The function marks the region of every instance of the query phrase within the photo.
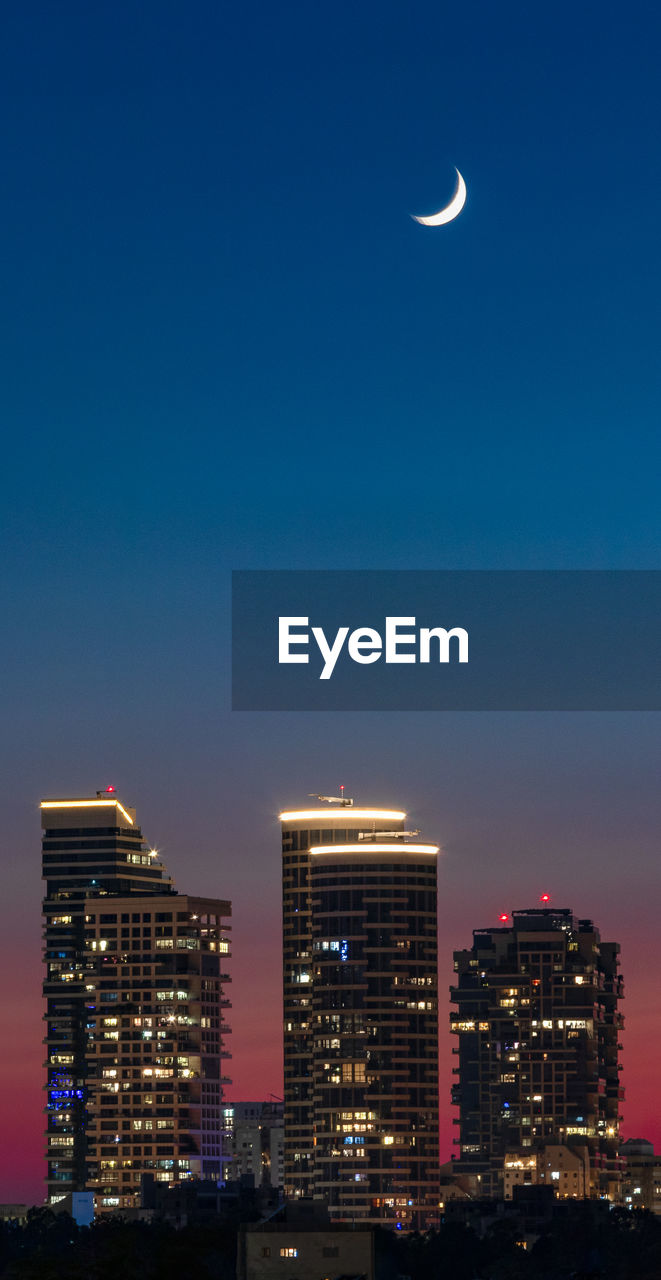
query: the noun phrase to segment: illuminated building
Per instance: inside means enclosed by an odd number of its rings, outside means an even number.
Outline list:
[[[591,920],[576,920],[570,911],[547,908],[517,911],[501,919],[501,927],[474,931],[472,949],[455,952],[456,983],[450,994],[456,1007],[450,1026],[458,1038],[458,1081],[453,1090],[453,1101],[459,1106],[460,1154],[454,1168],[479,1177],[483,1196],[500,1196],[516,1181],[549,1181],[560,1194],[618,1198],[621,1162],[618,1157],[619,1110],[624,1094],[619,1081],[619,1042],[623,1021],[617,1005],[623,993],[616,943],[604,943]]]
[[[147,1169],[163,1182],[220,1170],[222,1019],[222,961],[229,951],[224,918],[230,915],[230,903],[179,895],[157,854],[144,843],[134,810],[123,806],[111,788],[92,799],[42,801],[45,949],[48,1197],[51,1204],[72,1192],[95,1190],[98,1212],[123,1210],[139,1203],[139,1176]]]
[[[223,1022],[223,962],[229,951],[224,920],[230,913],[229,903],[178,894],[141,898],[86,899],[86,953],[88,1105],[88,1187],[96,1192],[97,1213],[140,1207],[140,1175],[151,1172],[157,1182],[175,1183],[191,1178],[221,1178],[223,1033],[227,1030]]]
[[[507,1152],[503,1163],[504,1175],[504,1200],[511,1200],[514,1196],[514,1188],[541,1185],[551,1186],[559,1198],[590,1198],[589,1153],[587,1146],[577,1146],[572,1149],[566,1146],[548,1143],[534,1151],[528,1148],[525,1152]]]
[[[283,866],[285,1129],[285,1196],[312,1196],[327,1203],[332,1221],[389,1222],[409,1230],[438,1220],[438,1117],[436,845],[417,843],[404,828],[406,815],[401,811],[357,808],[343,800],[325,807],[281,813]]]

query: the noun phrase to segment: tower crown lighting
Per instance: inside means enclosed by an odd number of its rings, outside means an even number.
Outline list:
[[[357,808],[346,806],[335,808],[290,810],[279,813],[279,820],[283,822],[326,821],[340,816],[347,821],[364,820],[403,821],[406,817],[406,811],[378,809]]]

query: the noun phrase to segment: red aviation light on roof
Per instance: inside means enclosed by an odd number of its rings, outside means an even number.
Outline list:
[[[545,904],[549,902],[550,902],[550,895],[547,893],[545,893],[540,896],[540,902]]]
[[[507,913],[502,913],[498,916],[499,922],[504,923],[508,921],[509,919],[509,914]]]
[[[111,794],[115,792],[116,790],[115,786],[111,785],[108,785],[105,790],[107,794]]]

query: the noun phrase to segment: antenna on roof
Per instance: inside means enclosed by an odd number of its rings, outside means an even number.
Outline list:
[[[354,803],[353,798],[345,798],[344,793],[344,785],[339,788],[342,793],[339,797],[335,796],[324,795],[316,793],[308,793],[308,797],[332,804],[338,804],[344,807],[352,807]]]

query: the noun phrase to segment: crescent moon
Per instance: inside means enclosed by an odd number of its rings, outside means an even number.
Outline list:
[[[449,204],[438,212],[427,217],[423,216],[411,215],[415,221],[424,226],[438,226],[446,224],[456,218],[463,209],[467,194],[465,181],[457,168],[457,185],[455,193]]]

